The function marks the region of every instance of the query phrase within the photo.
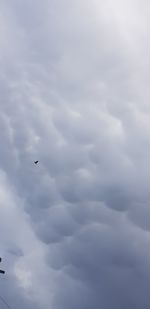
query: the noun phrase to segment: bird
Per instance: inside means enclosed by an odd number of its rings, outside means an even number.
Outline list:
[[[34,161],[35,165],[36,164],[40,161],[36,160],[38,161]]]

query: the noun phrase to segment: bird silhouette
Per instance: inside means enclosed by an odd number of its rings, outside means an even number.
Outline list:
[[[38,161],[34,161],[35,165],[36,164],[40,161],[36,160]]]

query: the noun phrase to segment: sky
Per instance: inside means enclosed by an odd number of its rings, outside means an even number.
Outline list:
[[[150,57],[149,29],[150,25],[150,5],[149,1],[133,0],[51,0],[0,0],[0,255],[2,259],[1,268],[6,270],[6,274],[0,276],[0,296],[14,309],[99,309],[150,309],[150,171],[149,167],[150,157]],[[0,299],[0,308],[5,309],[6,305]],[[35,160],[39,160],[38,165],[33,164]]]

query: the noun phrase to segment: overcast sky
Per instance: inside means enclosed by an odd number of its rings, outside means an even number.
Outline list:
[[[0,0],[0,255],[3,259],[0,266],[6,270],[6,276],[0,276],[0,294],[13,309],[135,309],[150,309],[150,137],[150,41],[149,37],[150,21],[150,3],[146,0],[31,0]],[[7,307],[0,301],[0,309]],[[39,164],[35,165],[33,160],[39,160]]]

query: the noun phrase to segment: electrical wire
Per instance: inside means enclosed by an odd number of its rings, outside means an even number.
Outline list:
[[[5,303],[5,306],[9,309],[13,309],[5,300],[0,294],[0,298],[3,303],[4,305]]]

